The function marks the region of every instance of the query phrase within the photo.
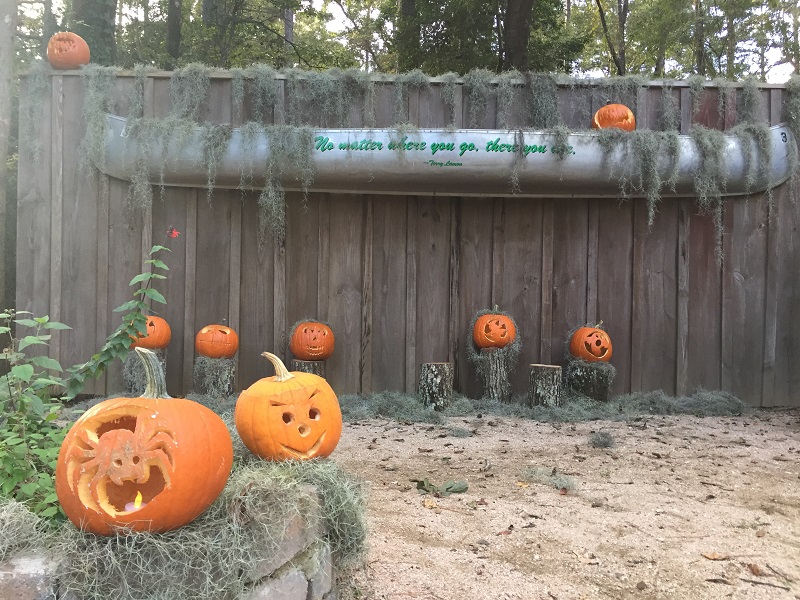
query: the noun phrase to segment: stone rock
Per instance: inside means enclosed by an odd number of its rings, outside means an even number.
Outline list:
[[[245,596],[245,600],[307,600],[309,587],[309,583],[304,574],[298,569],[290,569],[281,575],[258,584],[249,594]]]
[[[56,598],[51,586],[52,574],[56,565],[42,553],[32,553],[21,554],[0,563],[0,600],[44,600]]]

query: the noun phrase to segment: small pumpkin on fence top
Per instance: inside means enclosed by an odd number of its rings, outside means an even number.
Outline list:
[[[145,318],[147,318],[145,334],[135,339],[131,345],[131,348],[161,349],[166,347],[169,343],[171,339],[171,328],[165,319],[154,315],[150,315]]]
[[[636,122],[635,117],[631,109],[622,104],[608,103],[595,112],[592,122],[592,128],[597,129],[618,128],[627,131],[633,131],[636,127]]]
[[[516,326],[513,319],[507,315],[500,313],[489,313],[481,315],[477,318],[473,328],[473,340],[477,348],[502,348],[514,342],[516,338]]]
[[[612,355],[612,344],[609,335],[602,329],[598,327],[581,327],[575,331],[570,341],[569,349],[572,356],[591,362],[609,362]]]
[[[50,64],[54,69],[63,70],[68,70],[75,69],[90,62],[90,50],[88,45],[85,40],[76,34],[71,32],[57,32],[49,39],[47,47],[47,57]]]
[[[217,324],[204,326],[197,334],[195,340],[195,349],[199,355],[211,358],[232,358],[236,353],[239,346],[239,340],[238,336],[234,330],[228,327]]]
[[[118,397],[106,400],[87,410],[74,424],[63,441],[57,461],[55,476],[56,493],[66,516],[79,528],[100,535],[113,535],[119,527],[142,531],[164,532],[186,525],[207,509],[223,490],[232,467],[233,449],[230,435],[223,420],[209,409],[188,399],[171,398],[167,395],[163,372],[156,356],[151,350],[137,348],[136,352],[144,362],[148,385],[143,395],[137,398]]]
[[[336,394],[324,378],[311,373],[289,372],[279,357],[265,351],[262,355],[275,367],[276,375],[260,379],[241,393],[237,400],[234,417],[236,429],[247,448],[256,455],[266,459],[278,461],[290,459],[306,460],[330,455],[338,444],[342,429],[342,415]]]
[[[294,328],[291,334],[289,348],[296,359],[303,360],[325,360],[332,355],[335,345],[335,338],[332,330],[327,324],[315,321],[301,321]]]

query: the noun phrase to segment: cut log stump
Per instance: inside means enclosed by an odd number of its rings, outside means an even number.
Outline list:
[[[538,364],[530,364],[528,402],[530,406],[560,406],[562,402],[562,367],[558,365]]]
[[[291,363],[291,371],[297,371],[307,373],[311,373],[319,376],[325,378],[326,374],[325,361],[313,361],[293,359]]]
[[[511,398],[512,392],[512,388],[509,380],[509,376],[512,365],[509,365],[505,352],[497,348],[482,348],[480,356],[488,358],[485,372],[480,373],[484,381],[484,397],[493,400],[504,402],[508,402]]]
[[[423,405],[438,411],[443,410],[452,403],[454,372],[453,364],[448,362],[439,362],[437,363],[422,363],[420,369],[418,396]]]
[[[579,359],[571,359],[567,366],[565,380],[567,385],[570,390],[599,402],[607,402],[611,395],[611,390],[616,373],[615,367],[607,362],[589,362]]]
[[[201,394],[220,399],[233,394],[236,370],[236,361],[233,359],[199,356],[195,358],[193,373],[193,390]]]

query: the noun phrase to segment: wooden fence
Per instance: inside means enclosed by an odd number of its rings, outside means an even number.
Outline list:
[[[169,188],[144,212],[127,207],[128,183],[89,175],[80,165],[84,85],[78,72],[50,76],[51,93],[42,106],[38,132],[42,159],[20,164],[17,227],[17,307],[67,323],[74,328],[55,337],[50,354],[66,365],[85,361],[120,322],[113,308],[130,298],[129,280],[142,269],[142,258],[154,242],[171,246],[169,278],[158,286],[169,302],[160,312],[173,327],[167,358],[168,386],[174,395],[191,391],[195,333],[205,324],[226,322],[240,333],[237,389],[273,372],[259,352],[269,349],[288,359],[287,335],[293,323],[305,317],[325,320],[336,333],[336,351],[327,364],[328,379],[339,394],[388,390],[415,391],[420,362],[454,361],[456,390],[474,398],[481,394],[481,385],[465,353],[475,312],[496,305],[515,316],[523,346],[512,382],[515,393],[526,393],[528,363],[564,363],[566,333],[573,327],[602,320],[613,341],[616,393],[662,389],[669,394],[684,394],[698,388],[727,390],[754,406],[800,406],[800,297],[798,289],[800,203],[792,202],[787,184],[774,191],[772,202],[760,195],[726,201],[721,265],[715,257],[715,230],[710,216],[699,214],[691,198],[662,200],[653,227],[648,227],[646,205],[639,200],[311,194],[305,204],[300,193],[288,193],[286,238],[258,244],[257,193],[217,190],[209,202],[203,189]],[[667,93],[680,105],[681,131],[687,132],[694,121],[725,130],[736,122],[736,110],[717,113],[718,90],[708,86],[693,109],[689,86],[677,84]],[[448,126],[441,90],[408,94],[408,118],[420,127]],[[203,118],[213,122],[235,122],[229,75],[215,76]],[[655,83],[636,91],[639,128],[657,123],[663,101],[663,88]],[[163,116],[169,110],[168,73],[154,73],[146,81],[145,114]],[[560,89],[562,118],[568,126],[583,127],[583,112],[573,110],[578,99],[591,112],[597,102],[589,89]],[[787,91],[781,86],[764,86],[761,91],[768,122],[780,123]],[[126,115],[126,92],[134,78],[123,73],[118,78],[112,112]],[[391,94],[378,97],[376,126],[392,126]],[[121,390],[120,368],[113,368],[99,384],[97,392]],[[459,89],[457,126],[465,121],[469,100]],[[487,127],[493,126],[495,104],[489,103]],[[177,239],[166,238],[169,226],[182,232]]]

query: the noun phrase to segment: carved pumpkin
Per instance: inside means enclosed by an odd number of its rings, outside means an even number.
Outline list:
[[[592,122],[592,129],[618,128],[627,131],[633,131],[636,127],[636,123],[634,114],[627,106],[620,104],[609,103],[598,109],[594,115]]]
[[[169,343],[171,339],[171,329],[166,320],[157,316],[151,315],[146,317],[147,321],[145,334],[135,339],[131,345],[131,348],[161,349],[166,347]]]
[[[235,331],[228,327],[221,325],[209,325],[202,328],[197,334],[195,340],[195,349],[199,355],[212,358],[230,358],[234,356],[238,350],[239,342],[238,336]]]
[[[234,417],[236,428],[245,445],[256,455],[269,460],[308,459],[328,456],[335,448],[340,438],[342,429],[342,416],[337,397],[327,381],[315,374],[299,372],[289,372],[279,358],[273,354],[266,352],[261,355],[266,357],[274,366],[277,375],[261,379],[242,392],[237,400]]]
[[[90,50],[85,40],[76,34],[71,32],[58,32],[53,35],[48,42],[47,49],[47,57],[50,64],[54,69],[65,70],[75,69],[90,62]]]
[[[501,348],[513,342],[516,338],[516,327],[514,321],[509,316],[502,314],[485,314],[478,317],[473,328],[473,340],[477,348]]]
[[[602,329],[595,327],[580,327],[573,335],[571,339],[569,348],[570,354],[576,357],[590,362],[609,361],[612,355],[612,345],[609,335]]]
[[[312,321],[305,321],[297,324],[292,332],[289,348],[293,355],[300,360],[325,360],[331,356],[334,350],[335,340],[333,332],[329,326],[323,323]]]
[[[137,352],[145,365],[148,385],[142,397],[134,398],[113,398],[102,402],[86,411],[76,422],[65,437],[58,456],[55,477],[56,493],[66,516],[80,529],[102,535],[112,535],[121,527],[139,531],[166,531],[180,527],[194,520],[215,500],[224,488],[232,466],[233,452],[231,439],[223,420],[208,408],[187,399],[169,397],[166,393],[163,372],[155,354],[149,350],[137,348]]]

